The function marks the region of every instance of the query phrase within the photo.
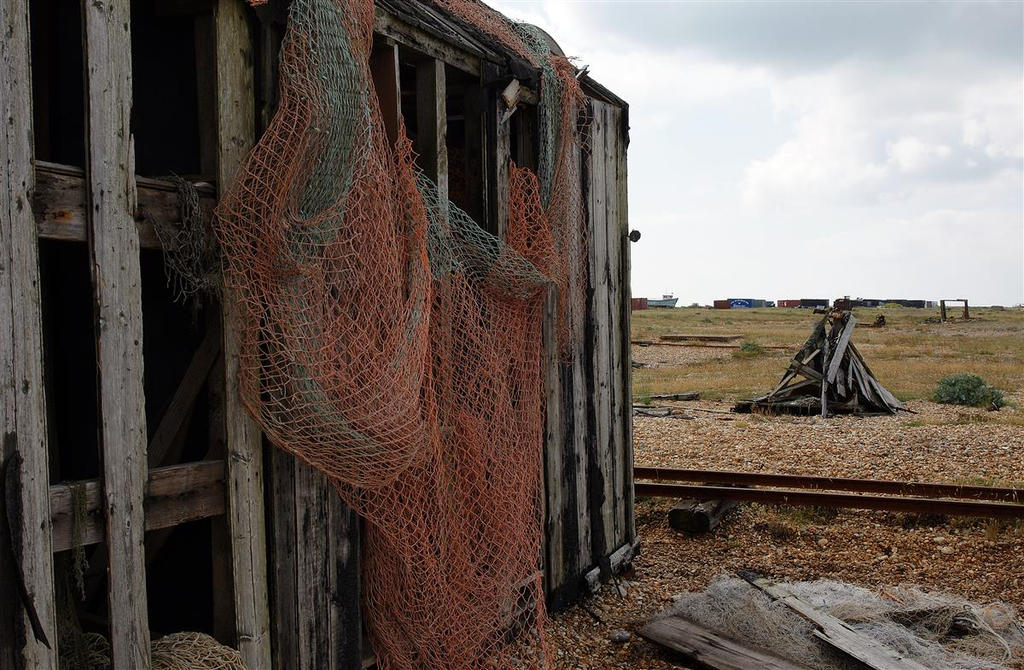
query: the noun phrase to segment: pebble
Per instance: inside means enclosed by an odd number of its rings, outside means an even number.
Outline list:
[[[621,629],[617,629],[611,633],[610,638],[611,642],[618,644],[623,644],[629,642],[631,639],[631,635],[628,631]]]

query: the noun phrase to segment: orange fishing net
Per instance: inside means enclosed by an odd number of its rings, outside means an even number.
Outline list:
[[[217,230],[225,261],[225,280],[239,302],[240,390],[246,406],[273,442],[328,475],[344,499],[366,519],[363,586],[366,618],[381,667],[406,669],[544,667],[543,590],[540,570],[543,517],[543,404],[541,330],[546,288],[554,281],[560,295],[559,330],[562,349],[582,332],[586,253],[580,198],[578,120],[583,99],[570,63],[552,55],[543,40],[472,0],[440,0],[436,3],[541,68],[541,151],[538,174],[511,166],[508,227],[502,240],[490,235],[455,205],[442,206],[436,187],[419,172],[404,129],[396,145],[388,144],[369,70],[374,11],[373,0],[293,0],[280,59],[281,106],[217,209]]]

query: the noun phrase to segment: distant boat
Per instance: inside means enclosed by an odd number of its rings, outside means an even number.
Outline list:
[[[653,308],[675,308],[678,298],[674,297],[670,294],[664,294],[661,299],[648,299],[648,307]]]

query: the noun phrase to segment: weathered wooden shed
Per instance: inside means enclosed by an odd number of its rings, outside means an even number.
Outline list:
[[[183,301],[166,271],[182,243],[173,233],[188,224],[207,225],[218,198],[276,111],[279,50],[288,22],[287,1],[251,7],[242,0],[0,0],[0,103],[4,122],[0,137],[0,377],[3,385],[0,517],[0,668],[58,668],[61,631],[70,616],[108,639],[114,670],[148,668],[150,638],[178,631],[202,631],[239,650],[248,668],[353,668],[373,662],[360,622],[360,519],[341,502],[324,475],[270,444],[244,409],[237,393],[238,351],[231,292]],[[553,295],[545,319],[545,495],[544,582],[549,609],[570,605],[632,558],[637,546],[633,517],[629,329],[630,307],[626,161],[628,105],[581,71],[579,79],[587,99],[577,193],[586,219],[585,329],[567,356],[557,350]],[[526,60],[429,1],[377,0],[371,71],[384,118],[395,135],[403,118],[418,153],[419,167],[483,227],[501,236],[507,218],[509,160],[528,168],[537,164],[540,75]]]

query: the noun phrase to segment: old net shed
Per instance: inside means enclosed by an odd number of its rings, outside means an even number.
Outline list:
[[[530,26],[517,26],[474,0],[299,0],[248,4],[242,0],[0,0],[0,89],[3,198],[0,213],[0,372],[3,381],[0,522],[0,668],[66,668],[68,630],[101,635],[114,670],[149,668],[151,639],[179,631],[201,631],[238,650],[247,668],[355,668],[378,661],[386,667],[476,667],[513,660],[543,664],[543,611],[575,602],[634,554],[629,338],[630,299],[626,183],[628,105],[566,59],[550,36]]]

